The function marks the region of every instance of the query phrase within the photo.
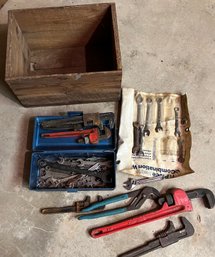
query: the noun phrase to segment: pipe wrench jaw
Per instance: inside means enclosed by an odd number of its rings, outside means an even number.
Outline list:
[[[185,212],[186,211],[192,211],[193,209],[192,204],[188,196],[184,190],[177,188],[175,188],[165,195],[165,200],[165,201],[162,200],[163,207],[164,205],[169,207],[178,206],[182,206]],[[158,199],[158,203],[160,203],[162,201],[159,199],[163,199],[164,197],[162,197]]]
[[[211,209],[214,207],[215,203],[215,198],[213,193],[211,190],[203,188],[198,188],[200,189],[197,189],[186,191],[185,192],[187,196],[187,198],[191,200],[196,198],[200,198],[202,199],[204,204],[206,208]],[[173,203],[173,197],[171,193],[167,193],[158,199],[158,203],[159,205],[163,205],[166,201],[168,204],[168,205],[172,205]],[[173,192],[173,191],[174,190],[170,191]]]

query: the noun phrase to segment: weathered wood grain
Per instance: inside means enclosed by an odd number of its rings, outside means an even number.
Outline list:
[[[3,7],[8,0],[0,0],[0,9]]]
[[[121,89],[119,85],[121,84],[121,71],[108,71],[110,72],[84,73],[77,73],[68,75],[68,74],[63,75],[43,76],[27,77],[21,80],[16,80],[18,79],[8,81],[15,94],[24,106],[28,107],[31,106],[38,106],[68,104],[79,103],[116,101],[120,99]]]
[[[5,79],[17,97],[24,106],[40,106],[79,103],[110,101],[119,101],[121,92],[121,81],[122,73],[121,60],[118,31],[117,26],[115,4],[94,4],[90,5],[52,8],[17,10],[9,11],[8,40],[7,50],[6,73]]]
[[[84,72],[86,71],[85,48],[83,47],[72,47],[74,48],[69,48],[55,49],[53,52],[53,49],[49,49],[41,50],[31,51],[31,55],[30,59],[32,64],[33,69],[31,69],[31,75],[53,74],[57,72],[64,73]]]

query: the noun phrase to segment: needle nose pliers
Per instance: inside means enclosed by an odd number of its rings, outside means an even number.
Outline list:
[[[79,220],[92,219],[94,219],[102,217],[110,216],[138,209],[142,206],[147,199],[150,199],[155,200],[159,198],[161,196],[158,190],[152,187],[145,187],[142,189],[136,190],[131,192],[119,195],[109,198],[106,199],[102,201],[94,203],[83,209],[80,211],[83,213],[94,211],[100,207],[113,203],[132,198],[130,202],[127,206],[119,208],[104,211],[100,212],[92,213],[79,216],[78,217]]]

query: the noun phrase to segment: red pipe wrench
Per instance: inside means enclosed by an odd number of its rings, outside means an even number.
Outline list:
[[[101,135],[99,129],[97,128],[86,129],[75,131],[54,132],[49,133],[45,133],[41,134],[41,137],[44,138],[60,138],[75,137],[77,136],[82,138],[87,136],[89,139],[89,143],[94,144],[96,144],[101,140],[110,138],[111,134],[110,128],[104,127],[104,135]]]
[[[126,220],[102,227],[96,228],[91,230],[90,234],[93,238],[97,238],[111,234],[119,231],[140,225],[158,220],[164,218],[178,214],[184,212],[188,212],[193,210],[192,205],[190,200],[188,196],[184,190],[180,189],[173,189],[171,192],[174,201],[173,204],[168,204],[168,201],[163,203],[163,206],[159,210],[144,214],[136,216],[132,218]]]

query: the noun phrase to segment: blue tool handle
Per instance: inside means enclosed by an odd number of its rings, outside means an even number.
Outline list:
[[[78,217],[79,220],[83,220],[94,219],[103,217],[110,216],[126,212],[127,210],[127,208],[125,207],[121,208],[120,208],[113,210],[109,210],[101,212],[94,213],[90,214],[83,215]]]
[[[106,199],[102,201],[94,203],[87,207],[81,210],[81,212],[86,212],[95,210],[100,207],[113,203],[124,200],[129,198],[128,194],[123,194],[121,195],[120,195]]]

